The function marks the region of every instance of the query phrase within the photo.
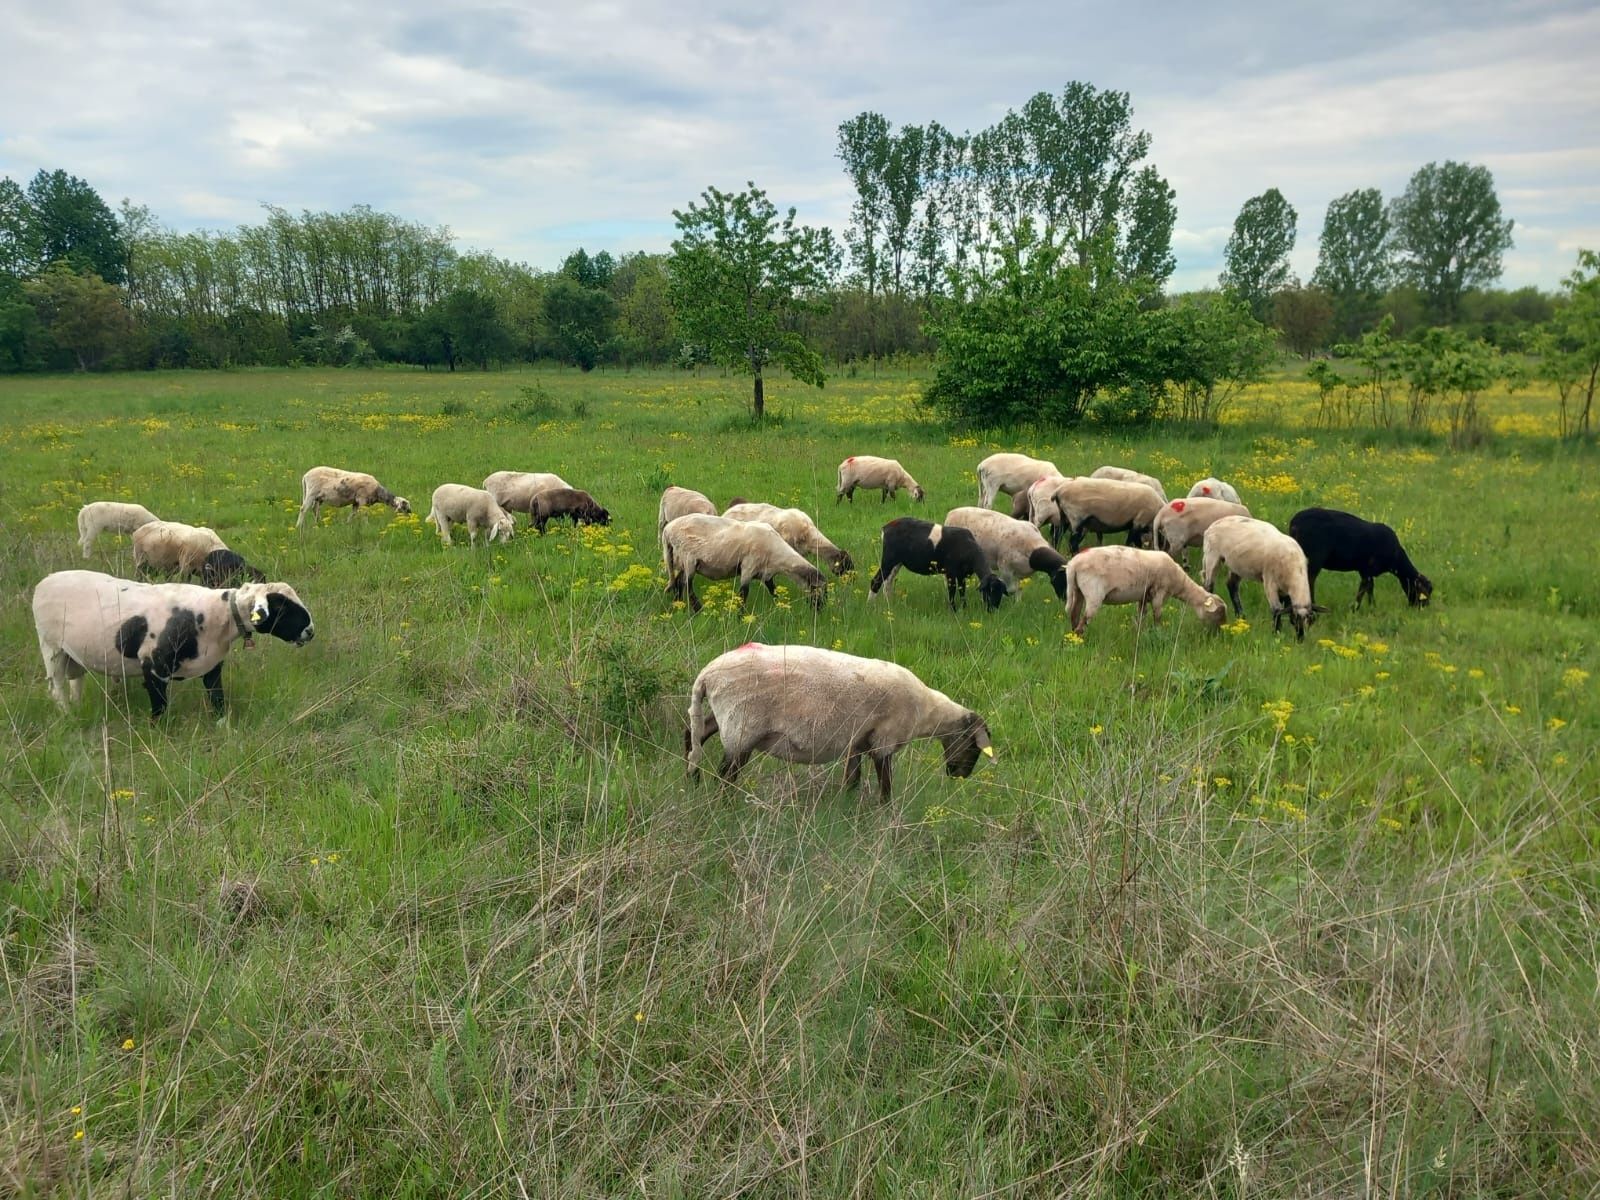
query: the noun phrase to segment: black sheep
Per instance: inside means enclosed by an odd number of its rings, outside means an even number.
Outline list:
[[[243,582],[263,583],[267,581],[264,573],[251,565],[238,554],[230,549],[224,548],[210,551],[201,564],[201,582],[206,588],[217,589],[231,587]]]
[[[539,493],[534,499],[531,509],[532,519],[540,534],[545,533],[548,522],[554,518],[570,517],[575,525],[591,524],[610,525],[610,514],[586,491],[569,488],[556,488]]]
[[[988,610],[996,610],[1006,593],[1005,585],[992,571],[987,556],[971,531],[958,526],[940,525],[916,517],[901,517],[887,522],[882,529],[882,561],[870,584],[870,593],[875,596],[882,588],[892,589],[892,578],[901,567],[920,575],[943,574],[946,578],[950,608],[955,611],[958,592],[964,602],[968,577],[978,578],[980,594]]]
[[[1427,606],[1434,584],[1416,569],[1390,525],[1365,520],[1347,512],[1315,507],[1302,510],[1291,518],[1287,532],[1305,551],[1313,601],[1317,576],[1323,570],[1360,573],[1361,581],[1354,601],[1358,607],[1364,595],[1372,605],[1375,577],[1393,573],[1401,584],[1411,606]]]

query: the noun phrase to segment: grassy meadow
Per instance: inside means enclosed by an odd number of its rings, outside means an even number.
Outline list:
[[[1216,432],[1096,431],[1005,440],[951,435],[919,414],[917,375],[890,372],[768,390],[775,423],[749,428],[745,380],[679,374],[288,371],[0,379],[0,717],[2,721],[0,1194],[360,1196],[1581,1196],[1600,1190],[1600,772],[1599,477],[1594,457],[1552,438],[1554,400],[1535,392],[1487,397],[1492,440],[1460,454],[1439,439],[1317,429],[1315,390],[1292,373],[1251,390]],[[1211,635],[1179,604],[1155,627],[1110,607],[1076,640],[1042,577],[997,612],[948,613],[942,582],[902,574],[893,604],[866,601],[882,521],[913,504],[833,503],[836,463],[853,452],[899,456],[929,491],[921,516],[976,502],[975,463],[1001,447],[1046,455],[1070,473],[1113,461],[1158,474],[1175,494],[1214,472],[1279,525],[1310,503],[1390,521],[1437,588],[1429,610],[1410,611],[1392,577],[1378,582],[1375,609],[1350,612],[1356,576],[1323,575],[1317,599],[1332,607],[1301,643],[1272,632],[1259,586],[1245,585],[1246,619]],[[91,499],[137,499],[164,517],[206,524],[307,601],[318,637],[301,651],[268,638],[227,658],[228,725],[213,724],[198,680],[174,686],[169,716],[153,725],[142,688],[87,679],[82,708],[63,718],[47,698],[28,605],[33,584],[57,568],[131,571],[128,541],[107,536],[84,564],[73,515]],[[705,661],[748,640],[815,644],[896,660],[989,719],[998,755],[965,781],[947,779],[931,741],[900,755],[892,805],[839,791],[840,770],[755,759],[736,790],[684,779],[681,740],[689,683]],[[665,484],[804,507],[858,562],[817,614],[790,589],[740,609],[727,586],[699,584],[708,609],[692,620],[663,597],[654,515]],[[446,550],[423,521],[432,487],[504,468],[557,471],[610,507],[612,526]],[[295,532],[300,473],[319,462],[370,471],[417,506]]]

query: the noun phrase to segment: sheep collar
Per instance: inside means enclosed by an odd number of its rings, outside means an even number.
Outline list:
[[[244,646],[248,649],[254,648],[253,630],[242,617],[237,607],[235,592],[229,591],[227,595],[227,601],[230,613],[239,635],[243,640]]]

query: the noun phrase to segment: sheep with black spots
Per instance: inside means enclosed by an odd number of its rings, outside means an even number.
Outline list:
[[[509,541],[515,532],[514,520],[488,491],[459,484],[442,484],[433,491],[431,509],[424,520],[437,526],[443,546],[453,545],[450,532],[452,523],[464,523],[468,527],[470,544],[475,548],[478,532],[487,530],[486,545],[497,539]]]
[[[1067,564],[1068,613],[1074,632],[1081,634],[1103,604],[1137,604],[1141,617],[1148,606],[1155,622],[1159,623],[1165,601],[1170,595],[1187,604],[1201,621],[1213,629],[1221,628],[1227,612],[1222,601],[1195,583],[1174,559],[1164,553],[1126,546],[1107,546],[1085,549],[1072,557]]]
[[[850,555],[826,537],[808,514],[797,508],[782,508],[766,503],[742,502],[731,506],[721,515],[733,520],[761,522],[775,529],[788,545],[801,554],[820,558],[837,576],[854,569],[854,564]]]
[[[949,604],[952,611],[956,610],[958,593],[964,603],[968,577],[977,579],[979,592],[988,610],[996,610],[1006,593],[1006,585],[991,569],[988,557],[972,531],[958,526],[942,525],[914,517],[900,517],[883,525],[881,562],[870,583],[869,599],[875,599],[882,592],[892,596],[894,575],[902,568],[923,576],[942,574],[946,577]]]
[[[1003,583],[1008,593],[1017,593],[1022,579],[1036,572],[1047,575],[1057,597],[1065,601],[1066,593],[1065,558],[1048,544],[1037,528],[1025,521],[1018,520],[992,509],[966,506],[953,509],[945,516],[944,526],[967,528],[978,541],[988,559],[990,567]]]
[[[815,608],[822,607],[826,586],[823,574],[783,540],[776,530],[761,522],[744,522],[703,514],[689,514],[671,521],[662,532],[663,555],[668,579],[667,592],[676,594],[696,613],[703,607],[692,586],[696,574],[712,580],[736,579],[740,603],[747,603],[750,584],[758,579],[775,595],[777,575],[789,576],[807,591]]]
[[[102,532],[110,532],[130,534],[142,526],[159,520],[151,511],[136,503],[98,501],[86,504],[79,509],[76,522],[83,559],[91,558],[91,545]]]
[[[221,679],[223,660],[233,642],[261,632],[302,647],[315,636],[311,616],[292,588],[283,582],[246,584],[236,590],[219,591],[182,583],[146,584],[87,570],[55,572],[40,582],[33,596],[34,619],[51,697],[64,712],[81,699],[83,676],[90,671],[113,677],[141,676],[155,717],[164,714],[170,681],[201,677],[215,713],[221,718],[224,701]]]
[[[925,684],[906,668],[883,660],[863,658],[813,646],[747,644],[713,659],[696,677],[691,692],[686,747],[689,776],[696,777],[707,740],[720,735],[725,753],[719,776],[732,785],[751,756],[760,751],[789,762],[814,764],[845,760],[844,786],[859,788],[863,756],[875,765],[882,802],[891,800],[894,756],[906,745],[923,738],[937,738],[943,746],[946,773],[959,779],[970,776],[980,756],[994,757],[989,730],[981,716]]]
[[[1307,570],[1307,558],[1299,543],[1267,522],[1246,516],[1227,516],[1213,523],[1204,534],[1202,586],[1213,592],[1218,567],[1225,564],[1229,571],[1227,587],[1236,617],[1243,614],[1238,585],[1244,579],[1260,581],[1266,593],[1275,631],[1280,630],[1283,613],[1288,612],[1298,640],[1303,641],[1306,629],[1325,608],[1313,604]]]

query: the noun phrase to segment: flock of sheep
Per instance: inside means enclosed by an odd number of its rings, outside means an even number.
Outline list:
[[[1433,584],[1415,568],[1391,527],[1326,508],[1307,508],[1292,517],[1286,533],[1252,515],[1229,483],[1209,477],[1170,502],[1159,479],[1109,465],[1083,477],[1064,476],[1051,461],[1000,452],[978,464],[979,505],[953,508],[940,523],[902,516],[886,522],[870,597],[890,592],[897,572],[944,576],[951,609],[964,599],[969,579],[992,611],[1032,573],[1045,574],[1080,635],[1102,605],[1133,603],[1159,621],[1165,601],[1175,597],[1214,630],[1224,622],[1227,608],[1212,588],[1221,569],[1236,615],[1242,580],[1262,583],[1276,631],[1287,614],[1299,640],[1322,608],[1313,597],[1321,570],[1359,572],[1358,602],[1371,599],[1376,576],[1394,573],[1412,605],[1427,604]],[[164,712],[168,682],[200,676],[218,716],[222,715],[221,663],[232,642],[262,633],[302,646],[314,636],[310,613],[287,583],[270,583],[208,528],[164,521],[140,505],[96,501],[77,515],[83,557],[103,531],[130,533],[138,574],[165,573],[190,582],[151,583],[80,570],[55,572],[37,586],[32,606],[51,695],[63,709],[79,699],[84,673],[142,677],[155,717]],[[719,735],[724,747],[722,778],[733,781],[753,752],[809,764],[844,759],[846,786],[858,785],[862,757],[872,759],[884,800],[890,797],[893,756],[913,739],[939,738],[950,775],[964,777],[993,749],[985,721],[896,664],[807,646],[748,644],[712,660],[693,682],[685,740],[690,772],[696,773],[706,740]],[[660,498],[658,528],[669,593],[697,612],[693,579],[734,580],[742,603],[756,580],[775,593],[777,577],[793,579],[819,608],[826,596],[826,579],[812,558],[841,575],[853,569],[853,560],[802,510],[737,499],[723,511],[698,491],[672,486]],[[434,490],[428,518],[448,546],[452,525],[465,525],[471,542],[510,539],[519,512],[542,532],[553,518],[606,525],[610,514],[589,494],[548,473],[499,471],[477,488],[447,483]],[[410,514],[412,505],[367,474],[317,466],[303,475],[299,527],[326,507],[386,506]],[[896,460],[854,455],[839,465],[836,503],[876,489],[887,502],[903,490],[920,502],[926,492]],[[1088,534],[1126,533],[1127,545],[1079,549]],[[1202,549],[1200,579],[1190,577],[1186,554],[1195,545]],[[1001,494],[1010,498],[1010,515],[990,507]]]

